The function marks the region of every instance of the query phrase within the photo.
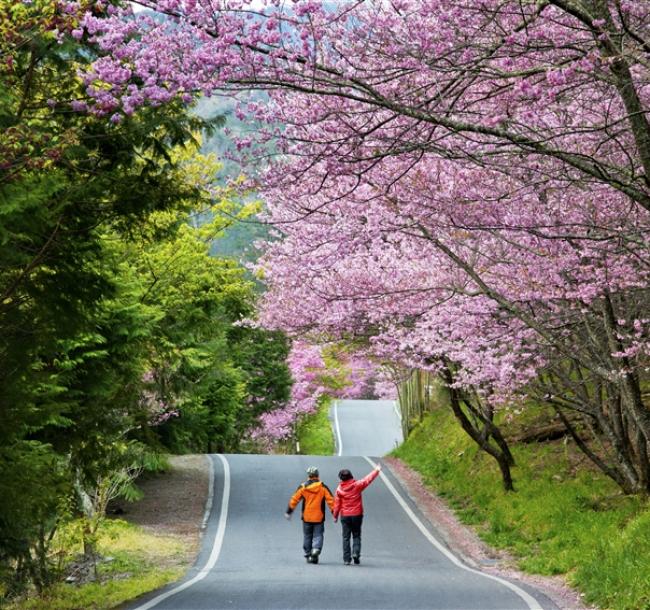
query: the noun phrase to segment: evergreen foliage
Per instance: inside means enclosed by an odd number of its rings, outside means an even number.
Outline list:
[[[80,112],[86,98],[77,70],[94,60],[92,49],[70,36],[56,37],[75,18],[47,0],[0,5],[0,319],[0,600],[34,586],[41,593],[56,580],[65,562],[54,561],[51,544],[64,524],[80,519],[86,556],[97,555],[96,536],[109,490],[133,495],[132,478],[161,451],[220,450],[237,448],[251,418],[251,403],[258,409],[273,408],[289,391],[285,340],[279,334],[233,327],[233,323],[253,314],[254,288],[237,262],[210,257],[210,245],[236,217],[249,215],[254,207],[235,204],[227,191],[213,188],[218,165],[212,156],[193,158],[204,134],[223,121],[198,119],[180,101],[151,107],[117,121]],[[197,228],[196,217],[206,216],[213,220]],[[275,371],[271,379],[259,380],[266,371]]]

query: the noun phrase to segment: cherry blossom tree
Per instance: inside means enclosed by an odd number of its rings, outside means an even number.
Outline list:
[[[324,346],[301,340],[294,341],[287,361],[293,381],[290,400],[286,406],[264,413],[259,417],[257,426],[252,430],[251,438],[272,451],[279,443],[288,441],[294,437],[297,424],[306,416],[314,413],[324,400],[335,398],[346,399],[366,397],[372,393],[374,380],[378,372],[378,366],[360,354],[343,350],[336,346]]]
[[[281,117],[290,127],[285,142],[299,143],[310,130],[322,137],[311,139],[311,158],[345,158],[350,176],[388,157],[406,156],[414,163],[431,153],[489,167],[524,163],[531,182],[551,174],[562,181],[584,180],[607,184],[647,209],[650,205],[646,179],[650,166],[650,128],[645,114],[648,42],[645,37],[650,13],[646,2],[626,0],[543,0],[526,2],[494,0],[436,0],[352,1],[333,4],[309,0],[263,2],[264,10],[253,0],[141,0],[121,7],[96,1],[71,33],[77,38],[87,37],[106,53],[86,76],[90,107],[99,114],[130,113],[145,103],[159,103],[200,90],[207,94],[226,89],[267,89],[278,103],[250,108],[263,117]],[[162,21],[147,13],[132,14],[133,3],[170,17]],[[296,108],[294,104],[305,92],[319,101]],[[65,2],[68,13],[89,5],[85,2]]]
[[[293,345],[287,360],[293,381],[290,400],[285,407],[262,414],[259,419],[259,426],[253,430],[251,437],[269,447],[280,441],[288,439],[293,435],[295,425],[300,417],[314,412],[317,408],[319,399],[327,392],[322,380],[326,368],[319,347],[302,341],[297,341]]]
[[[268,126],[238,143],[244,161],[258,161],[272,139],[280,154],[252,177],[268,202],[268,220],[279,228],[283,239],[269,245],[262,267],[269,290],[261,316],[265,324],[297,334],[316,331],[334,338],[364,341],[376,358],[438,372],[503,453],[489,415],[500,405],[531,395],[554,406],[583,451],[627,492],[650,490],[650,414],[642,391],[648,363],[648,211],[650,207],[650,127],[647,116],[650,57],[650,2],[625,0],[374,0],[331,3],[310,0],[255,2],[244,1],[144,0],[138,3],[168,17],[164,19],[99,2],[81,17],[72,35],[94,43],[104,54],[84,76],[88,98],[77,102],[115,122],[143,106],[201,93],[236,95],[241,101],[240,113]],[[250,90],[265,91],[268,99],[246,98]],[[594,452],[584,431],[604,445]],[[566,413],[575,414],[584,422],[578,429]]]
[[[530,393],[564,410],[577,411],[612,446],[628,447],[626,451],[615,451],[607,465],[592,451],[589,456],[630,492],[642,482],[645,444],[637,438],[643,424],[636,424],[633,400],[645,358],[643,354],[647,275],[642,247],[635,257],[614,242],[602,243],[584,239],[579,249],[570,241],[550,236],[543,238],[521,227],[523,213],[516,218],[518,226],[469,231],[449,222],[448,210],[439,215],[432,213],[437,193],[422,193],[423,180],[417,183],[423,198],[420,214],[413,205],[415,193],[408,189],[402,198],[396,194],[386,201],[349,198],[328,207],[328,214],[304,217],[305,205],[312,205],[293,191],[273,192],[270,214],[282,217],[285,240],[271,244],[262,265],[269,288],[262,320],[295,333],[319,331],[342,338],[366,339],[377,357],[409,366],[437,371],[474,417],[479,416],[496,441],[500,436],[492,425],[494,406]],[[553,221],[549,210],[536,200],[534,208],[519,207],[537,223]],[[611,409],[621,403],[629,421],[624,427],[614,428],[621,408]],[[482,430],[470,430],[460,412],[456,414],[478,443]],[[627,231],[642,231],[642,218],[635,217]],[[291,209],[301,222],[287,223]],[[628,374],[632,372],[631,393],[627,395]]]

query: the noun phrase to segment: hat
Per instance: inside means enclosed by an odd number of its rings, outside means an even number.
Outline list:
[[[347,469],[343,469],[339,471],[338,475],[340,480],[345,481],[352,479],[353,477],[352,473]]]
[[[308,476],[311,477],[318,477],[319,473],[318,468],[314,467],[315,466],[309,466],[306,471]]]

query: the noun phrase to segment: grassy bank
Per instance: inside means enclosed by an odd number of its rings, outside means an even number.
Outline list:
[[[463,522],[473,526],[487,543],[510,552],[517,557],[520,567],[527,572],[543,574],[565,574],[568,581],[582,591],[589,602],[615,610],[650,610],[650,507],[643,499],[623,496],[615,485],[590,467],[583,456],[565,442],[513,446],[517,466],[514,470],[516,493],[506,493],[502,490],[499,473],[494,460],[476,449],[447,410],[441,409],[429,414],[403,446],[393,453],[420,473],[428,485],[449,502]]]
[[[329,411],[332,403],[332,399],[328,397],[323,397],[317,411],[303,419],[297,428],[297,437],[300,444],[300,453],[307,455],[332,455],[335,449],[334,438],[331,424],[329,420]]]
[[[185,573],[189,563],[189,545],[176,537],[153,535],[139,527],[120,520],[110,520],[103,524],[98,541],[98,551],[104,559],[98,563],[98,581],[80,584],[59,583],[50,588],[44,597],[34,596],[9,605],[7,610],[80,610],[107,610],[178,579]]]

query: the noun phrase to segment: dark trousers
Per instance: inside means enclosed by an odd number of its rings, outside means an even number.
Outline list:
[[[360,557],[361,549],[361,530],[363,515],[356,516],[341,516],[342,530],[343,552],[343,558],[344,562],[350,562],[352,556],[356,557]],[[352,553],[350,547],[350,538],[352,535]]]
[[[324,538],[324,523],[315,523],[303,522],[303,533],[304,535],[303,548],[305,556],[309,555],[312,549],[322,550]]]

